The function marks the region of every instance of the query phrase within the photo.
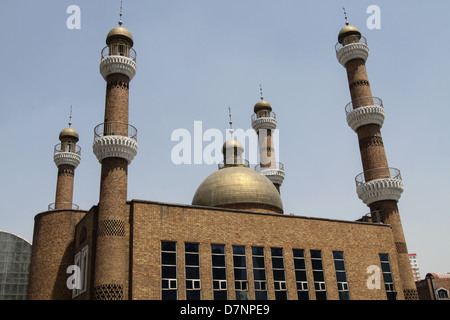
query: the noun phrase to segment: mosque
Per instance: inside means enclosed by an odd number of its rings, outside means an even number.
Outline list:
[[[254,170],[243,157],[243,147],[238,140],[226,140],[222,150],[224,158],[217,171],[205,178],[196,191],[191,204],[179,204],[127,199],[127,169],[138,152],[137,129],[129,123],[129,84],[136,73],[136,55],[132,33],[120,23],[107,34],[105,48],[101,51],[100,72],[106,83],[105,112],[103,122],[94,128],[93,151],[101,166],[99,202],[86,211],[73,204],[73,188],[75,171],[81,160],[80,136],[71,125],[59,133],[60,143],[55,146],[53,159],[58,169],[55,200],[46,211],[35,215],[28,290],[28,299],[41,300],[359,300],[413,300],[418,298],[409,260],[407,248],[397,204],[404,189],[400,171],[388,165],[380,130],[385,118],[382,100],[372,96],[365,64],[370,50],[366,39],[357,28],[347,24],[339,31],[335,57],[346,70],[351,100],[345,107],[348,125],[358,136],[363,172],[356,177],[357,196],[370,208],[370,213],[357,221],[346,221],[284,214],[281,188],[285,175],[283,165],[275,158],[273,133],[277,125],[277,118],[270,103],[262,99],[254,105],[251,125],[258,135],[260,164]]]

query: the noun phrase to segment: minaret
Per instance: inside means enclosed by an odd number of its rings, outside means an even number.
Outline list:
[[[282,163],[276,161],[274,144],[273,141],[273,133],[277,126],[276,114],[272,110],[271,104],[264,100],[262,93],[262,89],[260,86],[261,94],[261,101],[255,104],[254,109],[254,113],[251,118],[253,128],[256,132],[258,136],[260,164],[255,167],[260,173],[266,176],[275,186],[280,193],[280,188],[285,178],[284,167]]]
[[[398,287],[404,291],[396,293],[400,299],[417,299],[417,293],[410,266],[406,244],[397,204],[403,190],[403,184],[399,170],[389,167],[380,130],[383,124],[385,117],[384,107],[381,99],[372,96],[369,80],[367,74],[365,63],[368,57],[369,51],[366,40],[357,28],[349,25],[347,21],[345,26],[340,30],[336,47],[336,53],[338,61],[346,69],[351,98],[345,109],[348,123],[358,136],[363,172],[356,177],[357,195],[370,209],[373,222],[380,222],[391,225],[397,252],[397,259],[401,282]]]
[[[94,288],[94,299],[107,300],[117,300],[128,299],[128,274],[127,235],[129,231],[127,200],[127,169],[136,154],[138,149],[136,128],[129,124],[129,84],[136,72],[136,53],[133,48],[133,38],[129,30],[123,27],[120,19],[119,26],[112,29],[108,34],[106,40],[106,46],[101,53],[100,72],[106,82],[106,90],[104,123],[97,125],[94,131],[93,151],[101,165],[101,180],[98,211],[97,250],[95,265]]]
[[[71,127],[71,120],[69,120],[69,127],[64,129],[60,132],[59,139],[61,142],[54,147],[54,161],[58,169],[57,185],[56,190],[55,202],[49,205],[49,210],[70,209],[78,209],[77,205],[73,204],[73,190],[75,169],[79,164],[81,160],[81,148],[76,143],[78,142],[79,138],[78,132]]]

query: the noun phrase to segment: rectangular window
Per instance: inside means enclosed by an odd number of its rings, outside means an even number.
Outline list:
[[[316,297],[317,300],[327,300],[326,287],[324,276],[324,271],[322,261],[321,250],[310,250],[313,273],[314,285]]]
[[[74,274],[80,277],[79,279],[75,279],[75,286],[72,291],[72,296],[73,298],[83,293],[87,290],[87,284],[88,264],[88,245],[84,246],[75,256],[74,265],[78,267],[79,273]]]
[[[247,268],[246,264],[246,260],[245,247],[243,246],[233,246],[233,258],[234,272],[235,284],[236,300],[249,300],[248,289]]]
[[[255,300],[268,300],[267,290],[266,273],[265,266],[265,262],[264,247],[252,247],[252,254],[253,274],[254,278]]]
[[[199,244],[189,243],[185,243],[185,262],[186,296],[186,300],[201,300],[201,292],[200,269],[199,248]]]
[[[397,294],[395,288],[391,271],[389,259],[389,255],[387,254],[379,254],[380,258],[381,268],[387,296],[388,301],[389,300],[396,300],[396,296]]]
[[[176,246],[176,242],[167,241],[163,241],[161,244],[161,277],[162,281],[161,285],[162,291],[162,300],[177,300],[177,267]]]
[[[340,300],[350,300],[348,285],[344,260],[344,255],[342,251],[333,251],[333,255],[336,274],[337,283],[339,295]]]
[[[272,264],[273,276],[274,280],[275,298],[277,300],[287,300],[287,289],[285,273],[284,267],[283,248],[271,248]]]
[[[225,245],[211,244],[212,268],[213,290],[214,296],[214,300],[227,300],[227,286],[226,273],[225,250]]]
[[[303,249],[293,249],[294,266],[296,281],[298,300],[309,300],[308,282],[307,281],[306,265],[304,251]]]

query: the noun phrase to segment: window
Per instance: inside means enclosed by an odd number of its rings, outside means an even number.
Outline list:
[[[252,254],[253,274],[254,278],[255,300],[268,300],[267,289],[265,263],[264,248],[262,247],[252,247]]]
[[[212,272],[213,286],[214,300],[227,300],[227,288],[226,273],[225,250],[225,245],[211,244],[212,266]]]
[[[306,266],[304,253],[304,249],[293,249],[294,266],[296,281],[298,300],[309,300],[308,284],[307,279]]]
[[[249,300],[248,289],[247,268],[246,264],[246,260],[245,247],[243,246],[233,246],[233,254],[234,276],[235,282],[236,300]]]
[[[437,291],[437,296],[439,300],[441,299],[445,300],[448,300],[449,298],[448,290],[447,290],[444,288],[439,288]]]
[[[283,248],[271,248],[272,264],[274,282],[275,296],[275,300],[287,300],[287,289],[285,273],[284,267]]]
[[[344,255],[342,251],[333,251],[333,255],[336,274],[337,283],[339,295],[340,300],[350,300],[348,285],[344,260]]]
[[[317,300],[327,300],[326,287],[324,276],[324,271],[322,261],[321,251],[319,250],[310,250],[312,267],[313,271],[314,285],[316,297]]]
[[[88,245],[87,245],[81,249],[75,256],[75,260],[73,264],[79,267],[80,275],[79,273],[80,278],[79,287],[75,286],[72,291],[72,296],[73,298],[85,292],[87,288],[87,284],[88,264]],[[78,282],[78,280],[75,281]]]
[[[387,254],[379,254],[380,258],[381,268],[383,276],[387,298],[389,300],[396,300],[396,293],[392,275],[390,265],[389,259],[389,255]]]
[[[176,242],[164,241],[161,244],[161,276],[162,282],[161,286],[162,290],[162,300],[177,300],[177,280],[176,273],[177,275],[176,250]]]
[[[200,292],[201,288],[200,275],[199,244],[185,243],[185,257],[186,291],[186,300],[200,300],[201,298]]]

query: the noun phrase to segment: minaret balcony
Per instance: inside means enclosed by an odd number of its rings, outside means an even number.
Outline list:
[[[138,150],[137,137],[137,129],[133,126],[126,123],[118,122],[106,122],[96,126],[94,130],[94,136],[93,151],[100,163],[103,159],[112,157],[125,158],[130,164],[136,155]]]
[[[277,126],[276,113],[267,111],[262,117],[261,114],[254,113],[251,118],[252,124],[252,128],[257,132],[261,129],[272,129],[270,130],[276,129]]]
[[[54,161],[57,167],[61,165],[69,165],[77,167],[81,161],[81,148],[77,145],[69,143],[62,145],[61,143],[54,146]]]
[[[53,210],[79,210],[79,206],[76,204],[69,202],[55,202],[57,203],[52,203],[48,205],[48,211]]]
[[[125,75],[129,77],[130,81],[133,79],[136,73],[136,51],[128,45],[122,44],[112,44],[105,47],[101,52],[100,72],[106,82],[106,80],[109,75],[117,73]]]
[[[336,53],[337,58],[341,65],[345,66],[348,61],[355,59],[361,59],[365,61],[367,60],[369,53],[369,48],[367,45],[367,41],[365,37],[361,36],[360,40],[350,43],[342,44],[338,42],[335,47]]]
[[[367,206],[377,201],[390,200],[398,201],[399,200],[404,189],[402,178],[399,170],[395,168],[379,168],[375,169],[371,169],[359,174],[355,179],[358,198],[359,197]]]
[[[360,127],[369,124],[376,124],[381,128],[384,122],[385,118],[385,114],[382,99],[375,97],[362,97],[354,100],[347,104],[345,108],[347,122],[350,127],[355,131]]]
[[[284,166],[281,162],[275,162],[270,165],[265,166],[261,166],[261,164],[257,165],[254,169],[259,172],[263,175],[265,176],[274,184],[282,185],[283,182],[285,177]]]

